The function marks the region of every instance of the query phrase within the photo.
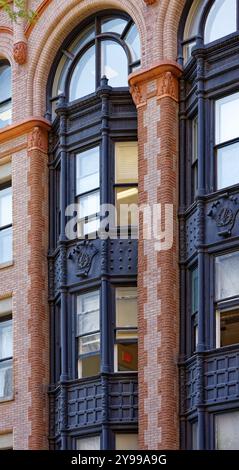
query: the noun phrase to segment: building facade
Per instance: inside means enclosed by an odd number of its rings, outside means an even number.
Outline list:
[[[238,449],[239,435],[239,204],[239,67],[238,63],[239,27],[239,0],[28,0],[27,7],[37,12],[36,21],[12,20],[0,9],[0,449]],[[122,205],[131,205],[130,213],[122,212]]]

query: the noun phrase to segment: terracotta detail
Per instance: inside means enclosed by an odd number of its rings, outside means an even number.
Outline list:
[[[50,129],[50,124],[46,119],[42,118],[40,118],[30,117],[29,119],[21,121],[15,124],[6,127],[0,130],[0,144],[4,142],[9,140],[13,140],[15,138],[30,132],[34,127],[39,127],[43,129],[48,130]]]
[[[39,127],[34,127],[31,133],[29,134],[28,139],[28,151],[37,150],[47,153],[48,149],[48,144],[47,135],[46,131],[45,131]]]
[[[5,26],[0,26],[0,33],[4,33],[8,34],[13,35],[13,29],[9,27]]]
[[[20,65],[22,65],[26,63],[27,57],[27,45],[24,41],[20,41],[16,43],[15,43],[13,47],[13,52],[14,60]]]
[[[178,79],[181,74],[181,69],[177,63],[172,61],[168,61],[166,62],[161,62],[153,67],[146,70],[142,70],[138,72],[131,74],[129,78],[130,90],[135,104],[137,108],[146,105],[148,99],[157,96],[157,100],[167,96],[178,102],[179,93],[178,92]],[[151,87],[148,84],[155,81],[155,86]]]
[[[145,5],[154,5],[152,4],[156,3],[157,0],[145,0],[143,1],[147,4]]]

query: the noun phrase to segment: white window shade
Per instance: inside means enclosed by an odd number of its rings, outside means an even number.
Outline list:
[[[5,182],[11,180],[11,162],[8,162],[8,163],[0,165],[0,184]]]
[[[139,449],[138,444],[138,434],[124,434],[118,433],[116,434],[115,435],[115,449],[118,450],[137,450]]]
[[[77,179],[76,183],[77,189],[77,194],[82,194],[86,192],[91,191],[98,188],[100,184],[99,179],[99,146],[94,148],[90,149],[81,153],[77,155],[76,166]]]
[[[239,295],[239,281],[238,283],[239,275],[239,252],[230,253],[216,258],[215,262],[216,266],[216,300],[221,300],[235,296]]]
[[[122,287],[116,289],[116,324],[117,328],[123,328],[127,327],[132,328],[137,328],[138,323],[137,314],[137,287]]]
[[[12,310],[12,299],[10,296],[9,298],[1,299],[0,302],[0,317],[7,314],[10,314]]]
[[[0,228],[12,224],[12,188],[10,187],[0,191]]]
[[[115,182],[119,184],[122,183],[138,183],[138,142],[117,142],[115,145]]]
[[[94,436],[90,437],[77,439],[77,450],[87,451],[94,450],[100,450],[100,436]]]
[[[7,320],[9,321],[4,321],[0,322],[0,360],[12,357],[13,353],[13,348],[12,327],[12,320]]]
[[[239,114],[239,93],[235,93],[225,97],[216,101],[216,110],[215,108],[216,116],[216,145],[232,140],[239,137],[239,120],[236,118]]]
[[[216,415],[215,418],[216,443],[216,450],[239,450],[239,411],[234,412],[226,413]]]
[[[0,450],[5,450],[14,448],[13,447],[13,437],[12,433],[7,433],[9,434],[1,434],[0,437]]]
[[[91,292],[77,296],[77,301],[78,326],[78,335],[82,335],[87,334],[91,332],[97,331],[100,329],[99,320],[99,291],[95,292]]]

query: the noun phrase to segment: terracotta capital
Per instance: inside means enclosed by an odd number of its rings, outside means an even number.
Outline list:
[[[26,42],[22,41],[18,41],[20,42],[16,42],[13,47],[13,52],[14,60],[20,65],[22,65],[26,63],[27,57],[27,46]]]
[[[182,72],[182,70],[176,62],[170,61],[163,61],[148,69],[141,70],[134,73],[129,76],[130,91],[132,95],[135,104],[137,108],[146,105],[148,99],[155,96],[159,100],[165,97],[169,97],[178,103],[179,96],[178,85],[178,80]]]
[[[38,150],[42,152],[47,153],[48,151],[48,143],[47,134],[46,130],[40,127],[34,127],[31,132],[28,136],[28,151]]]
[[[145,5],[151,5],[157,2],[157,0],[145,0],[143,1],[147,4]]]

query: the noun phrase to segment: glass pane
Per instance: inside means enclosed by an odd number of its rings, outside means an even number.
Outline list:
[[[95,37],[95,24],[91,24],[82,32],[77,36],[77,37],[71,44],[67,50],[71,52],[71,53],[75,55],[89,42]]]
[[[99,322],[99,318],[100,298],[99,291],[91,292],[77,296],[77,307],[78,329],[78,335],[86,334],[93,331],[97,331],[100,329]]]
[[[88,49],[80,59],[75,68],[71,79],[70,88],[70,101],[73,101],[94,92],[95,90],[95,46],[93,46]]]
[[[1,65],[0,68],[0,103],[11,98],[11,69],[10,65],[6,65]]]
[[[194,422],[191,427],[192,431],[192,450],[198,450],[198,422]]]
[[[231,345],[239,343],[239,310],[233,310],[229,311],[224,311],[220,313],[220,346],[222,347]]]
[[[138,142],[117,142],[115,145],[115,183],[138,183]]]
[[[239,142],[222,148],[217,150],[217,189],[220,189],[234,185],[239,183]]]
[[[129,327],[137,327],[138,323],[137,294],[137,287],[121,287],[116,289],[116,328]]]
[[[95,376],[99,374],[100,372],[100,356],[98,355],[94,355],[83,358],[81,358],[78,362],[78,376],[79,378]]]
[[[216,443],[216,450],[239,450],[239,411],[235,411],[233,412],[219,414],[215,416]]]
[[[77,439],[77,450],[87,451],[96,450],[100,450],[100,436],[92,436],[94,437],[90,437]]]
[[[217,257],[215,261],[216,263],[216,300],[222,300],[234,296],[239,295],[239,281],[238,283],[239,275],[239,252],[235,252],[223,256]]]
[[[141,56],[141,50],[140,39],[138,31],[136,26],[134,23],[130,29],[125,38],[125,40],[131,52],[132,60],[133,62],[137,60],[140,60]]]
[[[236,6],[237,0],[216,0],[211,9],[208,15],[205,28],[205,44],[209,43],[225,36],[236,31],[237,27],[236,20],[237,14],[236,10]]]
[[[1,360],[12,357],[13,355],[13,348],[12,327],[12,320],[7,320],[9,321],[4,321],[0,322],[0,360]]]
[[[136,343],[131,343],[133,344],[127,343],[119,343],[117,344],[118,364],[118,371],[137,371],[138,369],[138,344]]]
[[[12,188],[10,187],[0,191],[0,228],[8,225],[12,224]]]
[[[138,222],[138,188],[134,187],[135,188],[116,188],[117,224],[117,225],[122,227],[129,226],[134,225],[132,226],[137,226]],[[128,206],[132,206],[132,210],[130,212]]]
[[[239,137],[239,120],[234,118],[234,117],[239,115],[239,93],[235,93],[216,101],[216,145],[220,144]]]
[[[3,399],[7,399],[12,397],[13,383],[12,365],[12,361],[8,361],[0,363],[0,400]]]
[[[81,194],[95,189],[99,187],[100,183],[99,182],[99,147],[96,147],[85,151],[77,155],[76,164],[76,176],[77,180],[76,182],[77,194]]]
[[[100,196],[99,191],[97,191],[86,195],[79,198],[79,203],[80,219],[99,213],[100,209],[100,203],[99,198]]]
[[[113,32],[119,34],[120,36],[123,32],[128,22],[128,21],[121,18],[117,18],[111,19],[107,18],[109,19],[105,19],[102,21],[101,32],[104,33],[109,32]]]
[[[90,335],[79,338],[79,355],[83,355],[92,353],[97,352],[100,350],[100,333],[96,333],[98,334]]]
[[[12,228],[7,228],[9,229],[1,230],[0,233],[0,264],[6,263],[12,261]]]
[[[0,128],[2,128],[7,125],[11,124],[12,116],[12,104],[11,99],[10,101],[4,104],[0,105]]]
[[[192,305],[192,314],[196,313],[198,310],[198,268],[196,268],[192,271],[191,275],[191,279]]]
[[[115,449],[118,450],[137,450],[139,449],[138,442],[138,435],[136,434],[124,434],[119,433],[115,434]]]
[[[189,43],[184,46],[183,50],[183,54],[185,63],[187,63],[190,58],[191,58],[192,54],[192,50],[196,45],[196,41],[193,41]]]
[[[107,40],[102,42],[102,66],[101,75],[103,76],[105,75],[109,80],[109,85],[113,87],[128,87],[128,64],[127,57],[124,50],[121,45],[113,41]]]

